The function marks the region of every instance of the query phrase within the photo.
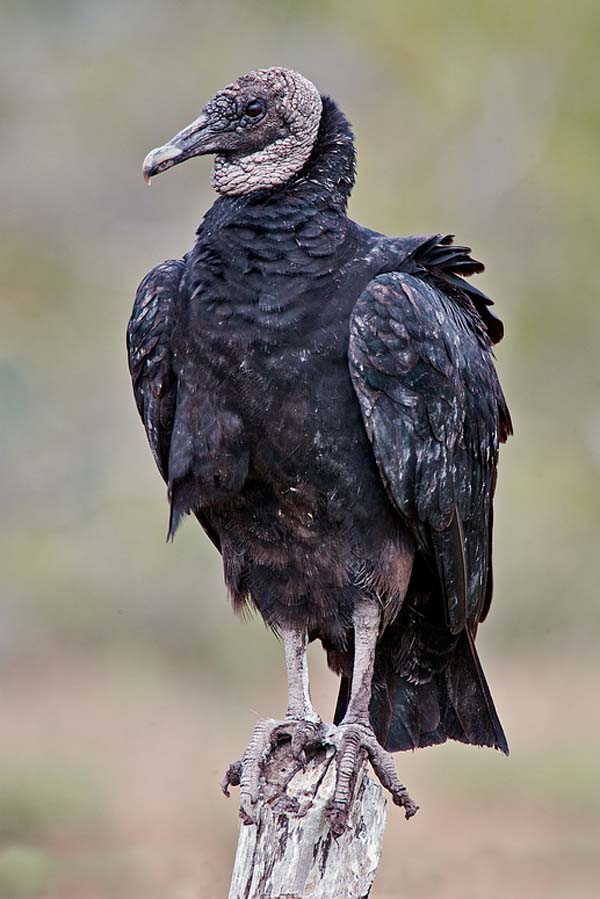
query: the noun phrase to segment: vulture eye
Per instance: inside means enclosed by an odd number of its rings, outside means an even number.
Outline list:
[[[251,118],[256,118],[262,115],[266,111],[266,107],[264,101],[259,99],[253,99],[248,102],[245,107],[244,112],[245,115]]]

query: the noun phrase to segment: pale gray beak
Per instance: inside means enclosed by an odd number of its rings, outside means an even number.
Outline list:
[[[166,144],[150,151],[143,162],[143,177],[149,185],[151,177],[164,171],[192,157],[214,152],[211,142],[212,134],[208,127],[208,119],[206,115],[202,114],[193,122],[177,134]]]

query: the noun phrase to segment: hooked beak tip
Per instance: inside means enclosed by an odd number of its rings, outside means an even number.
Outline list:
[[[152,177],[196,155],[202,155],[209,151],[206,144],[206,132],[207,118],[204,113],[165,144],[150,151],[144,160],[142,168],[144,179],[148,185]]]
[[[153,149],[148,153],[143,162],[142,171],[144,179],[148,185],[151,183],[151,177],[171,167],[179,157],[183,155],[183,151],[171,144],[164,144],[166,145]]]

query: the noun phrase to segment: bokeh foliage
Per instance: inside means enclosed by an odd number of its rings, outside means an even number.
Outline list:
[[[123,334],[137,282],[152,265],[186,250],[210,197],[207,160],[190,163],[156,180],[148,192],[139,173],[144,154],[188,122],[216,89],[249,68],[280,63],[297,68],[338,100],[356,127],[360,170],[350,213],[364,224],[392,233],[451,231],[488,265],[478,284],[495,298],[508,334],[496,353],[517,434],[502,454],[496,525],[496,601],[481,636],[491,662],[523,671],[522,688],[552,695],[542,676],[533,688],[526,672],[557,666],[574,671],[597,647],[600,619],[595,563],[600,543],[600,370],[597,347],[600,319],[597,249],[600,239],[600,96],[598,64],[600,6],[596,1],[458,0],[454,3],[341,0],[224,0],[220,3],[155,0],[100,4],[86,0],[53,2],[4,0],[0,41],[0,195],[0,270],[1,276],[0,397],[2,472],[0,662],[16,695],[48,666],[79,666],[89,659],[128,658],[128,668],[106,661],[107,678],[131,678],[131,690],[154,669],[193,680],[197,691],[210,688],[223,706],[234,701],[240,679],[265,691],[269,677],[282,677],[278,647],[259,625],[233,622],[225,600],[218,557],[191,521],[167,548],[165,492],[151,459],[130,397]],[[35,896],[49,879],[43,848],[55,838],[33,826],[7,834],[22,811],[0,827],[2,839],[16,855],[0,856],[0,882],[21,872],[30,889],[16,895]],[[538,767],[539,738],[524,755],[514,783],[536,802],[559,765],[563,744]],[[585,773],[575,787],[586,808],[598,809],[597,799],[583,801],[598,773],[591,752],[574,750],[569,762]],[[30,775],[17,777],[26,807],[41,759],[33,752]]]

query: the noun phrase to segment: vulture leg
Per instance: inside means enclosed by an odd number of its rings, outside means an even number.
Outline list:
[[[355,607],[353,616],[354,632],[354,657],[351,693],[345,715],[337,730],[336,739],[337,748],[336,759],[337,776],[335,792],[329,811],[329,819],[333,833],[338,836],[346,829],[348,815],[352,806],[357,774],[364,758],[368,757],[375,773],[384,787],[391,792],[394,803],[405,808],[406,819],[415,814],[418,808],[397,776],[391,754],[384,750],[377,740],[370,721],[369,714],[375,654],[381,619],[381,609],[376,600],[365,599]]]
[[[288,708],[284,720],[262,719],[258,721],[242,758],[229,767],[221,783],[221,790],[229,797],[229,786],[240,786],[240,818],[247,824],[256,823],[255,814],[256,804],[259,798],[261,772],[271,750],[280,742],[289,741],[292,754],[302,765],[305,760],[305,749],[322,743],[321,721],[314,709],[310,697],[307,658],[306,654],[308,639],[305,632],[286,628],[282,631],[288,679]]]
[[[288,709],[285,718],[309,720],[319,724],[320,720],[313,707],[310,695],[307,656],[308,638],[306,632],[293,629],[285,629],[282,634],[283,638],[288,681]]]

